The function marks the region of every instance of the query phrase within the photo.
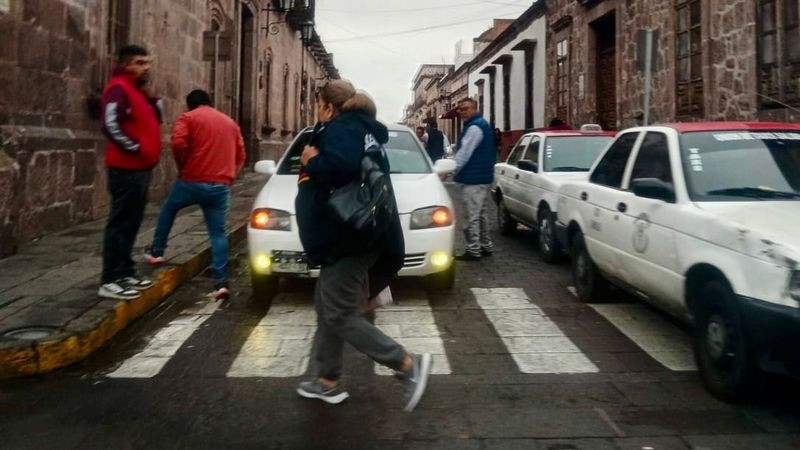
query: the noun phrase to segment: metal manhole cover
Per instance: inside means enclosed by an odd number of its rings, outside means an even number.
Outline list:
[[[20,340],[38,340],[46,338],[56,333],[59,329],[52,327],[26,327],[13,330],[3,333],[3,337]]]

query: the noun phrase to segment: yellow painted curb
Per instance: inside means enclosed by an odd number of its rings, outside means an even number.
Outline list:
[[[210,258],[210,249],[207,248],[182,265],[168,268],[159,272],[153,286],[135,300],[118,302],[112,311],[92,329],[85,332],[63,333],[42,341],[22,341],[16,349],[0,350],[0,378],[7,378],[46,373],[83,360],[106,343],[115,335],[133,321],[158,305],[184,283],[194,277],[207,265]],[[246,224],[230,232],[228,237],[231,248],[242,241],[246,234]]]

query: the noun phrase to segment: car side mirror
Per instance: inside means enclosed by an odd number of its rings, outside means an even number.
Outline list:
[[[517,167],[521,170],[531,172],[538,173],[538,164],[534,162],[529,160],[524,159],[519,161],[518,160]]]
[[[664,202],[673,203],[676,201],[675,191],[673,185],[656,178],[638,178],[631,181],[631,189],[634,194],[639,197],[647,198],[664,201]]]
[[[452,159],[438,159],[434,164],[434,171],[439,175],[446,175],[451,173],[455,171],[456,167],[456,162]]]
[[[273,160],[262,160],[255,163],[254,170],[255,172],[263,174],[270,176],[276,172],[276,162]]]

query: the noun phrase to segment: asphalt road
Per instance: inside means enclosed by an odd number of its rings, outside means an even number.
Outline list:
[[[311,300],[313,281],[288,282],[270,307],[252,299],[243,247],[235,249],[232,305],[221,310],[206,297],[213,283],[201,275],[82,364],[46,376],[1,382],[0,396],[0,449],[104,448],[208,448],[551,449],[800,449],[800,383],[766,376],[746,405],[728,405],[706,394],[694,370],[687,331],[667,317],[619,292],[608,303],[594,307],[581,304],[571,294],[568,264],[541,264],[534,248],[534,232],[522,229],[512,238],[497,237],[495,255],[480,262],[458,263],[456,287],[451,291],[427,292],[418,280],[403,280],[394,287],[395,307],[377,312],[375,323],[412,350],[433,352],[436,363],[428,392],[414,413],[402,412],[400,383],[361,355],[348,348],[344,381],[352,397],[338,407],[300,398],[293,391],[298,381],[312,377],[314,318]]]

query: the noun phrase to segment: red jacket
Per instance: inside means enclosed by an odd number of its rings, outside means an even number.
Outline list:
[[[110,167],[131,170],[149,170],[159,162],[161,151],[160,113],[155,100],[149,100],[143,92],[137,87],[133,78],[121,72],[115,72],[115,76],[109,82],[104,91],[102,103],[103,119],[103,131],[109,139],[106,155],[106,165]]]
[[[172,148],[175,159],[180,171],[180,179],[189,182],[203,182],[231,184],[245,162],[245,150],[240,128],[230,117],[209,106],[201,106],[181,115],[175,124],[172,139]]]

